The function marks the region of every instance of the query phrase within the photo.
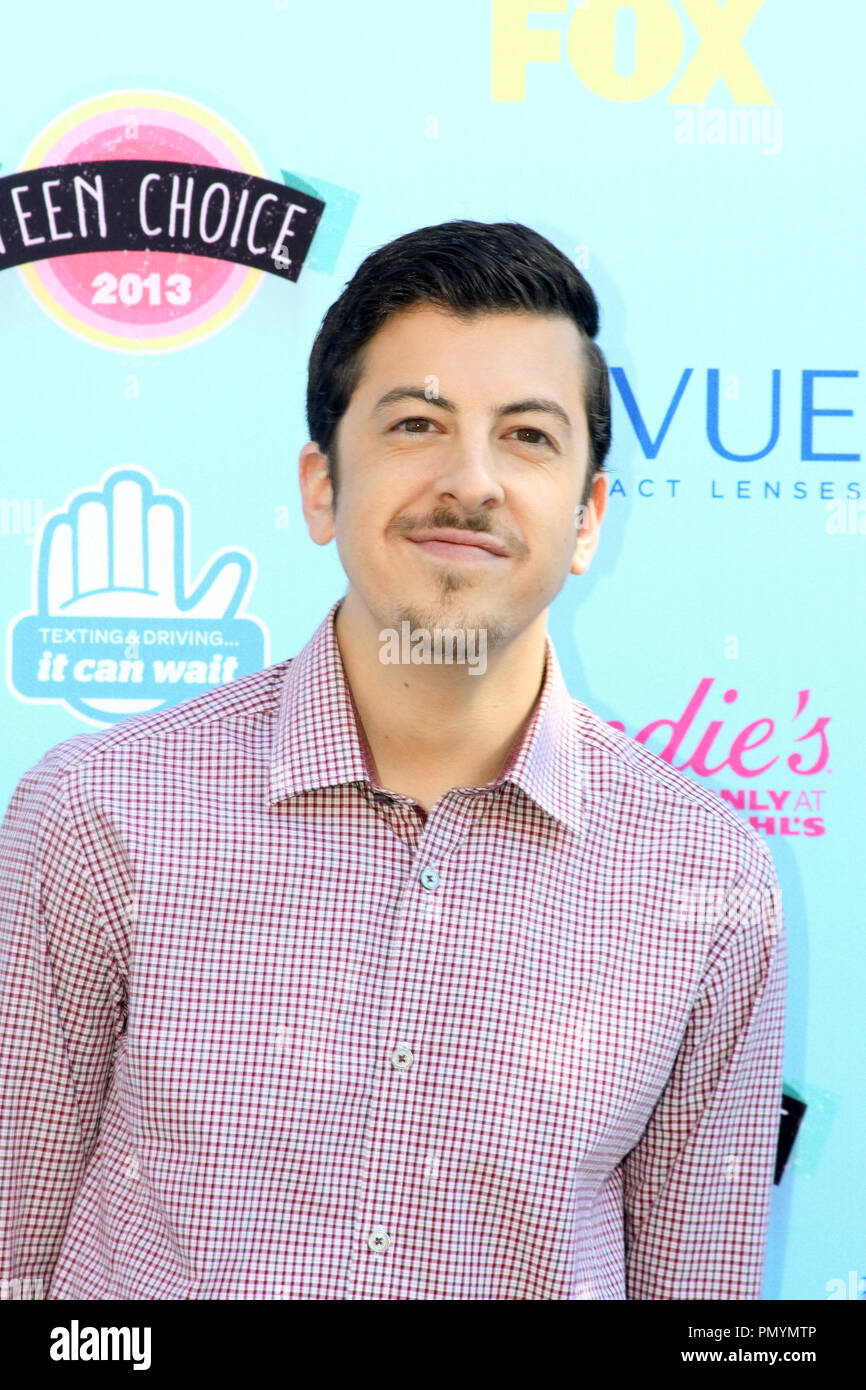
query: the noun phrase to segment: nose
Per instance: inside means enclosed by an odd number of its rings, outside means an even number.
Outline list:
[[[436,493],[439,498],[453,500],[470,514],[493,502],[501,505],[505,499],[504,489],[496,471],[495,462],[486,438],[453,439],[435,482]]]

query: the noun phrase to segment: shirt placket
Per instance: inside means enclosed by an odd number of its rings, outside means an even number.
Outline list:
[[[375,1023],[377,1054],[361,1148],[361,1161],[345,1296],[351,1299],[424,1297],[419,1285],[423,1230],[406,1228],[407,1213],[415,1204],[405,1200],[407,1187],[420,1193],[429,1178],[430,1155],[417,1154],[412,1132],[412,1115],[424,1101],[425,1077],[432,1062],[419,1051],[418,1043],[429,1002],[437,951],[437,925],[457,886],[452,881],[448,857],[481,808],[475,798],[451,793],[440,801],[423,824],[407,798],[397,798],[384,812],[401,820],[398,832],[415,843],[413,862],[395,905]]]

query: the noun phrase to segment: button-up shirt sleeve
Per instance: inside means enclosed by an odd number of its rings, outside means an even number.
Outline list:
[[[45,1298],[71,1211],[98,1136],[101,1108],[110,1072],[116,1031],[121,1027],[122,1001],[117,969],[103,941],[93,889],[63,795],[63,776],[44,760],[19,782],[0,829],[0,1234],[0,1277],[5,1298]]]
[[[765,1241],[780,1119],[786,972],[785,936],[779,886],[767,848],[752,843],[751,865],[726,896],[722,916],[674,1067],[644,1135],[623,1161],[627,1295],[631,1299],[674,1299],[747,1300],[760,1298]]]

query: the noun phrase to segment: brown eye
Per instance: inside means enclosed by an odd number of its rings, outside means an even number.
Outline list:
[[[403,426],[424,425],[429,425],[433,423],[424,417],[409,417],[396,423],[392,428],[395,430],[401,430]],[[402,432],[411,433],[425,433],[429,431],[425,430],[409,429]]]
[[[516,434],[527,434],[539,436],[535,439],[522,440],[519,442],[524,442],[530,444],[538,444],[543,442],[552,447],[552,442],[549,437],[542,431],[533,427],[519,427],[513,432]]]

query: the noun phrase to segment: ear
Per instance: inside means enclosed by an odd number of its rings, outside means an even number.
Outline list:
[[[327,455],[321,452],[316,442],[307,442],[299,453],[299,479],[303,512],[311,539],[319,545],[326,545],[335,535],[333,507],[333,491],[328,471]]]
[[[582,512],[579,508],[577,514],[581,520],[570,571],[574,575],[582,574],[588,569],[598,543],[601,524],[606,508],[608,497],[607,475],[603,472],[597,472],[593,478],[587,504]]]

